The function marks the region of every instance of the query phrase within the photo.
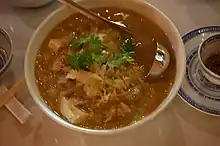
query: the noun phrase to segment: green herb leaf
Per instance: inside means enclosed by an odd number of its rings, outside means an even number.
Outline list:
[[[107,65],[110,67],[114,68],[115,67],[119,68],[120,67],[124,65],[122,64],[129,63],[130,63],[134,61],[134,60],[131,55],[130,53],[119,53],[115,55],[113,59],[107,62]]]
[[[92,54],[92,56],[93,62],[97,63],[101,63],[105,62],[105,56],[102,54]]]
[[[134,59],[132,55],[133,54],[128,53],[124,53],[122,57],[124,61],[125,59],[126,62],[130,62],[129,63],[134,61]]]
[[[95,62],[102,62],[104,59],[104,55],[101,54],[101,49],[102,43],[100,39],[97,35],[93,34],[88,35],[90,36],[85,37],[81,37],[81,38],[70,41],[69,46],[70,50],[71,48],[78,49],[82,49],[74,54],[70,53],[68,53],[68,61],[72,68],[77,69],[87,69],[89,65]],[[83,44],[88,43],[88,48],[83,48]],[[72,50],[68,51],[71,52],[71,51]]]
[[[89,36],[85,37],[81,37],[77,39],[74,39],[69,42],[69,48],[74,48],[78,49],[77,48],[81,49],[85,43],[88,43],[89,45],[89,51],[96,53],[99,53],[102,45],[101,39],[95,34],[90,34]]]
[[[75,54],[68,53],[68,60],[72,68],[77,69],[87,69],[89,65],[93,63],[93,61],[92,57],[90,53],[83,50],[81,50]]]
[[[122,53],[119,53],[114,56],[112,60],[108,61],[107,64],[110,67],[115,67],[119,68],[120,67],[124,65],[122,64],[129,63],[130,63],[134,61],[134,57],[133,55],[135,47],[135,44],[133,39],[131,37],[130,39],[126,39],[122,44]]]
[[[79,56],[76,54],[72,54],[70,51],[67,55],[67,58],[69,63],[72,68],[76,69],[80,69],[80,67],[78,61]]]
[[[107,66],[111,67],[112,68],[117,67],[115,68],[120,68],[118,67],[123,66],[121,65],[125,63],[123,59],[118,59],[116,60],[112,60],[107,62]]]
[[[109,60],[106,62],[106,58],[105,58],[104,54],[100,53],[102,52],[102,42],[100,38],[95,34],[90,34],[90,35],[86,37],[82,37],[78,39],[72,40],[69,44],[69,46],[70,48],[81,49],[81,50],[74,54],[70,53],[68,53],[68,61],[72,68],[77,69],[87,69],[90,64],[97,63],[102,63],[107,62],[105,63],[110,67],[116,67],[118,68],[122,66],[126,63],[130,63],[134,61],[134,58],[132,54],[134,51],[134,43],[133,39],[127,39],[123,42],[122,47],[122,51],[123,52],[114,54],[114,57]],[[85,46],[89,48],[83,48],[84,46],[82,45],[87,44],[89,44]]]
[[[100,38],[94,35],[92,35],[88,41],[89,43],[89,48],[88,48],[90,52],[96,53],[100,53],[101,51],[102,42],[101,42]]]
[[[126,39],[122,44],[122,47],[123,51],[128,52],[134,52],[135,46],[134,40],[131,38],[130,39]]]
[[[76,49],[80,48],[80,50],[85,43],[86,43],[87,39],[88,38],[83,37],[81,38],[75,39],[75,38],[70,41],[68,45],[70,47],[68,48]]]

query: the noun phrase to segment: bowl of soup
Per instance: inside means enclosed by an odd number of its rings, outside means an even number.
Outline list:
[[[146,36],[146,41],[155,39],[167,49],[170,55],[170,63],[166,71],[152,81],[145,80],[145,74],[144,70],[147,66],[144,61],[150,54],[147,48],[143,49],[139,49],[140,42],[130,37],[125,36],[110,26],[96,22],[69,8],[62,6],[47,17],[37,29],[30,40],[26,53],[25,60],[25,76],[28,88],[30,93],[37,105],[51,118],[62,125],[76,131],[94,134],[111,134],[134,129],[138,126],[143,126],[146,122],[155,118],[170,103],[177,93],[181,83],[185,70],[185,53],[183,44],[178,31],[172,22],[159,10],[150,4],[140,0],[102,0],[80,0],[79,3],[85,7],[90,9],[99,15],[116,22],[122,23],[132,30]]]

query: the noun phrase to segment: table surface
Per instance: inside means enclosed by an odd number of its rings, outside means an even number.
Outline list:
[[[0,108],[0,146],[15,146],[19,145],[26,146],[71,146],[75,145],[80,146],[113,146],[111,145],[120,146],[146,146],[144,145],[153,146],[217,146],[220,142],[220,118],[203,114],[194,109],[189,106],[178,97],[174,99],[167,109],[162,112],[156,119],[148,123],[144,126],[130,133],[125,133],[117,135],[107,136],[98,136],[84,135],[70,130],[59,125],[41,112],[41,111],[33,101],[26,88],[17,94],[17,96],[20,101],[26,108],[30,110],[33,114],[25,124],[20,124],[6,108]],[[9,86],[23,76],[23,63],[26,46],[33,32],[42,20],[55,9],[59,7],[59,4],[55,2],[45,7],[37,9],[16,9],[9,6],[6,2],[6,0],[1,0],[0,5],[0,27],[5,28],[9,33],[12,38],[14,45],[14,59],[5,80],[1,82]],[[220,1],[214,0],[147,0],[151,3],[163,11],[174,23],[182,35],[193,29],[204,26],[211,25],[216,25],[220,24]]]

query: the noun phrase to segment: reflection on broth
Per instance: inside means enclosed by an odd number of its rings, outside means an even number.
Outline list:
[[[144,57],[148,57],[150,53],[147,48],[137,51],[138,47],[135,38],[130,38],[103,24],[99,24],[78,13],[71,16],[55,27],[46,38],[38,52],[36,60],[36,81],[41,95],[50,108],[61,117],[75,125],[91,129],[111,129],[123,127],[133,123],[147,115],[157,108],[162,101],[166,98],[170,91],[174,80],[176,71],[175,64],[175,59],[169,42],[163,31],[151,21],[131,11],[123,9],[108,7],[110,8],[97,8],[93,10],[101,15],[114,21],[122,22],[132,30],[146,35],[146,41],[152,40],[153,37],[166,47],[170,51],[171,57],[171,62],[166,72],[159,77],[154,81],[149,83],[144,81],[144,68],[146,67],[142,61]]]

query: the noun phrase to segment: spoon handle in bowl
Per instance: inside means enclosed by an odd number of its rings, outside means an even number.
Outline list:
[[[98,15],[88,9],[85,8],[75,2],[71,0],[59,0],[59,2],[71,8],[76,10],[82,14],[90,18],[90,19],[94,19],[101,22],[106,21],[105,18],[97,16]]]
[[[71,8],[76,10],[82,14],[93,20],[95,20],[102,23],[108,24],[118,29],[120,29],[128,33],[131,33],[127,28],[126,26],[120,23],[119,23],[112,21],[109,20],[101,16],[99,16],[99,15],[84,7],[78,4],[72,0],[59,0],[59,2]]]

